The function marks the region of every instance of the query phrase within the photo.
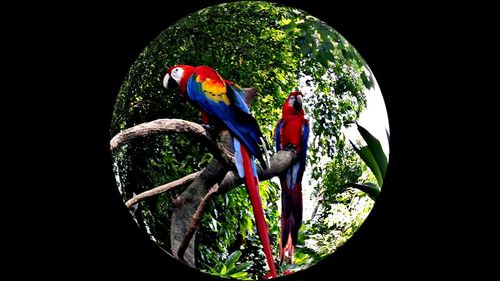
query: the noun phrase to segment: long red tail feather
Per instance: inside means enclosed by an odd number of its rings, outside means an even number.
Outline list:
[[[287,177],[280,177],[280,179],[282,190],[282,199],[281,222],[280,245],[280,249],[279,264],[281,265],[285,259],[289,264],[293,264],[293,255],[295,246],[297,243],[299,230],[302,224],[302,187],[301,183],[295,183],[295,188],[289,188]]]
[[[269,266],[271,275],[275,279],[277,276],[276,271],[274,263],[274,259],[272,253],[270,240],[269,235],[268,227],[265,219],[258,186],[258,180],[254,174],[252,166],[251,160],[244,146],[241,146],[241,151],[245,176],[245,182],[252,206],[260,239],[262,243],[267,262]]]

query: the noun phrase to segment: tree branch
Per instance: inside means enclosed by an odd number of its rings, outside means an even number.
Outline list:
[[[122,144],[128,143],[134,139],[164,133],[168,134],[171,133],[178,133],[199,138],[199,139],[208,141],[213,146],[219,148],[218,142],[214,141],[213,139],[201,125],[193,122],[180,119],[159,119],[153,121],[140,124],[124,130],[113,137],[110,142],[110,149],[112,151]],[[243,90],[246,94],[245,98],[245,102],[250,106],[256,96],[256,88],[243,88]]]
[[[113,137],[110,142],[110,146],[111,152],[119,146],[130,142],[135,139],[164,133],[169,134],[177,133],[198,138],[202,142],[206,144],[215,157],[231,167],[234,165],[234,155],[230,149],[228,149],[219,142],[214,140],[200,124],[180,119],[159,119],[154,121],[143,123],[124,130]]]
[[[263,169],[259,164],[257,167],[257,172],[259,181],[263,181],[268,180],[278,175],[289,167],[296,153],[288,151],[279,151],[270,158],[270,167],[267,169]],[[239,177],[236,171],[230,170],[225,176],[220,185],[218,193],[223,193],[227,192],[240,185],[243,184],[243,179]]]
[[[172,212],[171,225],[171,247],[172,253],[176,256],[188,230],[188,225],[190,225],[194,215],[198,209],[199,204],[208,192],[209,188],[222,181],[229,170],[234,169],[234,161],[230,162],[233,166],[224,165],[219,159],[213,159],[205,168],[205,169],[182,193],[179,197],[181,204],[174,208]],[[194,243],[196,234],[194,232],[187,248],[183,254],[183,258],[189,266],[195,268],[195,258]],[[250,107],[256,96],[256,92],[255,88],[244,88],[245,96],[245,103]],[[225,147],[232,152],[232,142],[227,131],[225,131],[220,139],[219,144]]]
[[[134,196],[125,203],[127,208],[131,208],[134,204],[142,201],[148,198],[191,183],[203,170],[189,175],[182,178],[162,185],[143,192]],[[261,166],[257,166],[257,169],[259,181],[264,181],[272,178],[278,175],[289,166],[294,156],[294,153],[286,151],[280,151],[270,158],[270,168],[263,170]],[[243,183],[243,179],[238,176],[236,172],[232,171],[228,171],[220,184],[220,188],[218,189],[218,193],[223,193],[227,192]]]
[[[181,193],[177,200],[178,204],[175,204],[172,211],[170,230],[171,238],[171,251],[173,255],[180,259],[177,255],[179,248],[184,240],[187,232],[200,203],[208,192],[210,188],[222,180],[230,168],[223,164],[215,158],[214,158],[186,189]],[[183,260],[190,266],[195,268],[195,244],[194,246],[196,232],[194,233],[191,238],[188,246],[183,255]],[[222,138],[221,144],[231,147],[231,143],[230,138]]]
[[[177,253],[178,259],[184,260],[184,254],[189,245],[192,238],[199,225],[209,203],[213,196],[217,193],[219,189],[219,185],[215,184],[207,193],[201,201],[189,225],[186,233],[178,249]]]
[[[134,196],[125,203],[127,208],[131,208],[131,206],[148,198],[166,192],[175,188],[183,186],[192,182],[201,172],[201,171],[190,174],[184,177],[168,183],[162,185],[149,190],[143,192]]]
[[[146,198],[157,195],[182,185],[190,184],[179,196],[172,210],[171,227],[171,245],[172,253],[189,265],[195,268],[194,245],[194,236],[210,199],[217,193],[226,192],[239,185],[243,182],[234,171],[234,156],[231,138],[227,131],[223,131],[219,138],[215,139],[201,125],[180,119],[161,119],[150,122],[144,123],[122,131],[113,137],[110,142],[111,151],[122,145],[139,138],[161,134],[182,134],[196,138],[207,146],[215,158],[200,172],[186,176],[182,178],[147,191],[135,196],[126,202],[126,206],[130,207]],[[263,170],[259,166],[258,173],[261,181],[271,178],[277,175],[289,166],[292,160],[293,154],[289,152],[280,152],[272,157],[269,169]],[[257,95],[255,88],[244,88],[245,96],[245,101],[249,107]]]
[[[255,98],[257,94],[257,90],[254,88],[242,88],[242,89],[245,93],[245,102],[250,108],[250,106]]]
[[[177,251],[177,257],[182,260],[184,260],[184,254],[189,245],[205,211],[208,203],[214,195],[226,192],[242,184],[244,180],[238,176],[236,172],[231,170],[226,173],[220,184],[215,184],[206,194],[200,202],[196,211],[193,215],[180,245]],[[257,169],[259,180],[262,181],[268,180],[284,171],[288,167],[289,167],[295,154],[294,152],[284,151],[280,151],[270,158],[270,167],[264,170],[259,166]]]

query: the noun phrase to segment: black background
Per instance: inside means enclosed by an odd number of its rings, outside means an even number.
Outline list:
[[[47,174],[57,179],[57,183],[49,179],[49,189],[55,191],[50,204],[44,204],[40,226],[29,226],[40,233],[29,246],[43,246],[36,252],[38,259],[26,259],[36,264],[46,262],[49,255],[56,256],[57,262],[50,262],[42,269],[50,274],[61,274],[66,277],[130,277],[147,278],[152,275],[174,281],[178,273],[185,279],[207,280],[213,278],[188,269],[159,250],[135,225],[119,196],[112,173],[109,149],[109,127],[115,98],[127,71],[144,47],[163,30],[187,14],[222,1],[178,1],[157,6],[153,5],[124,4],[108,7],[93,5],[67,7],[64,11],[37,15],[43,25],[32,25],[42,52],[41,62],[36,63],[37,70],[51,77],[47,85],[58,85],[59,91],[51,91],[52,87],[44,87],[50,94],[34,98],[53,104],[58,114],[46,113],[50,120],[45,121],[58,133],[58,137],[40,137],[44,159],[50,159],[59,165],[54,166],[41,162],[37,164],[51,170]],[[432,193],[436,190],[419,171],[423,168],[413,158],[429,158],[429,152],[424,149],[409,151],[409,147],[430,142],[425,124],[429,117],[422,113],[433,109],[432,92],[421,90],[433,68],[427,68],[425,74],[416,75],[428,60],[422,40],[435,40],[425,23],[435,16],[431,7],[421,5],[391,6],[369,5],[357,3],[328,3],[309,1],[281,1],[288,5],[297,7],[324,21],[343,35],[364,57],[377,79],[387,106],[391,131],[390,162],[382,193],[371,214],[357,233],[333,255],[309,269],[286,278],[292,280],[328,280],[344,278],[426,278],[439,272],[450,274],[443,262],[450,254],[450,248],[446,244],[448,237],[440,230],[446,222],[445,216],[433,212],[433,207],[441,203],[429,196],[423,196],[418,192],[425,188]]]

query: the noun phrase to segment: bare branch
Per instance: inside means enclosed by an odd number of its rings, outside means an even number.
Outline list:
[[[212,141],[211,137],[207,133],[205,129],[201,125],[188,121],[180,119],[159,119],[154,121],[143,123],[124,130],[113,137],[110,142],[110,149],[113,150],[122,144],[127,143],[137,138],[160,134],[163,133],[177,133],[194,136],[205,140]]]
[[[190,174],[184,177],[168,183],[154,188],[141,193],[134,196],[125,203],[127,208],[131,208],[131,206],[148,198],[166,192],[175,188],[183,186],[192,182],[201,172],[201,171]]]
[[[252,87],[253,88],[242,88],[242,90],[246,93],[245,98],[245,103],[250,107],[257,94],[257,90],[256,89]]]
[[[263,181],[268,180],[278,175],[289,167],[296,153],[288,151],[279,151],[270,158],[270,167],[264,170],[258,165],[257,170],[259,181]],[[227,192],[239,185],[243,184],[243,179],[238,176],[237,172],[233,171],[229,171],[225,176],[220,185],[219,189],[219,193]]]
[[[182,257],[188,265],[195,267],[194,248],[194,237],[201,218],[211,197],[216,193],[225,192],[242,183],[242,182],[234,171],[234,157],[231,138],[227,131],[223,131],[216,141],[200,124],[178,119],[161,119],[141,124],[125,130],[114,136],[110,142],[111,151],[122,145],[139,138],[161,134],[182,134],[193,137],[206,145],[215,158],[201,171],[178,180],[155,188],[135,196],[126,203],[128,207],[149,197],[154,196],[182,185],[190,184],[177,199],[178,203],[172,208],[171,237],[171,248],[173,253]],[[277,153],[271,160],[270,169],[262,170],[259,166],[259,179],[264,180],[273,177],[290,165],[293,155],[284,155]],[[246,102],[249,107],[257,96],[256,88],[244,88]],[[273,159],[278,162],[273,163]],[[281,159],[282,155],[286,158]],[[220,186],[225,188],[216,187]]]
[[[174,234],[176,239],[173,239],[172,250],[180,260],[185,260],[190,266],[194,267],[194,241],[193,237],[210,200],[214,195],[226,192],[243,183],[243,179],[240,178],[234,170],[229,171],[215,162],[208,165],[205,172],[212,171],[203,179],[205,173],[201,174],[188,188],[181,196],[183,199],[182,209],[182,213],[179,213],[174,209],[172,221],[176,225],[170,230]],[[284,171],[291,163],[295,154],[294,152],[284,151],[279,151],[270,159],[270,167],[264,171],[259,165],[257,173],[261,181],[268,180]],[[204,187],[208,186],[215,180],[221,183],[214,182],[212,188],[207,191]],[[196,196],[204,196],[197,200]],[[191,212],[184,210],[189,207]],[[181,218],[176,217],[182,214]]]
[[[212,138],[203,127],[199,124],[181,119],[159,119],[153,121],[140,124],[124,130],[113,137],[110,142],[110,149],[112,151],[122,144],[127,143],[137,138],[155,135],[163,133],[169,134],[170,133],[177,133],[196,137],[202,140],[206,140],[213,146],[218,147],[217,143]],[[245,93],[245,101],[249,107],[255,98],[257,93],[256,88],[242,88]]]
[[[223,179],[229,168],[214,158],[186,189],[179,195],[177,202],[180,203],[173,206],[170,226],[171,242],[171,253],[176,256],[179,251],[180,246],[184,240],[190,224],[201,202],[210,189],[212,187]],[[183,255],[184,262],[195,269],[195,241],[196,231],[190,240],[189,244]],[[223,142],[230,146],[229,140]]]
[[[125,205],[128,209],[134,204],[142,201],[148,198],[191,183],[203,170],[198,172],[188,175],[180,179],[159,186],[136,195],[127,201]],[[259,165],[257,169],[259,180],[264,181],[272,178],[278,175],[287,168],[290,164],[294,155],[294,153],[286,151],[280,151],[271,158],[271,164],[269,168],[264,170]],[[221,183],[218,193],[222,193],[227,192],[233,188],[243,183],[243,179],[240,178],[235,171],[228,171]]]
[[[110,149],[112,151],[122,144],[128,143],[133,140],[139,138],[165,133],[166,134],[171,134],[175,133],[190,136],[197,138],[206,145],[210,149],[214,156],[230,167],[234,166],[234,155],[230,149],[228,149],[219,142],[214,140],[200,124],[180,119],[159,119],[154,121],[143,123],[124,130],[113,137],[110,142]]]
[[[209,203],[213,196],[217,193],[219,189],[219,185],[215,184],[207,193],[201,201],[195,213],[192,218],[191,222],[188,227],[187,231],[178,249],[177,253],[177,257],[182,260],[184,260],[184,254],[189,245],[192,238],[199,225]]]

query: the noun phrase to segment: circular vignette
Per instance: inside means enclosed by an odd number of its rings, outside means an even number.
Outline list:
[[[235,185],[214,195],[204,209],[195,214],[210,187],[196,181],[203,169],[214,163],[214,151],[202,135],[179,133],[178,127],[192,126],[187,121],[201,124],[200,111],[175,89],[164,89],[163,79],[169,67],[176,65],[209,66],[226,79],[256,91],[250,109],[265,139],[275,148],[275,128],[282,117],[282,109],[292,91],[302,92],[302,106],[310,128],[306,161],[302,182],[301,223],[294,222],[299,227],[293,253],[288,250],[280,263],[283,202],[282,196],[283,184],[276,173],[271,179],[261,180],[259,187],[278,275],[286,275],[309,267],[333,253],[353,235],[369,214],[381,190],[388,162],[389,127],[383,98],[374,76],[366,63],[352,45],[330,26],[301,10],[272,3],[244,1],[215,5],[186,16],[165,30],[146,47],[132,66],[118,93],[111,125],[113,166],[119,191],[137,225],[168,254],[178,258],[177,250],[184,240],[189,241],[183,255],[186,264],[208,274],[241,279],[258,279],[270,273],[261,244],[247,190],[243,185]],[[192,239],[185,240],[185,234],[192,226],[193,216],[200,220]],[[277,154],[273,149],[270,156]]]

